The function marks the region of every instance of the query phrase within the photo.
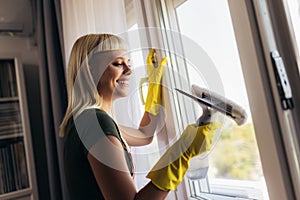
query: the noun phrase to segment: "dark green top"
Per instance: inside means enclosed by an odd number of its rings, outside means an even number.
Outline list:
[[[100,140],[103,136],[112,135],[119,139],[122,144],[124,149],[124,153],[128,168],[132,176],[133,172],[133,167],[130,153],[128,151],[120,135],[119,129],[113,119],[104,111],[97,109],[88,109],[83,112],[75,119],[75,123],[72,117],[67,124],[64,139],[64,167],[66,180],[71,200],[81,200],[85,199],[90,200],[99,200],[104,198],[98,186],[88,161],[87,156],[90,148]]]

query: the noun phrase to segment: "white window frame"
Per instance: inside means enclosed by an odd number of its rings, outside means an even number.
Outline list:
[[[270,1],[251,1],[243,0],[239,1],[229,0],[229,3],[242,64],[249,98],[250,105],[252,109],[253,119],[264,173],[269,193],[270,199],[299,199],[299,138],[296,137],[299,132],[299,109],[297,105],[292,109],[284,110],[282,109],[274,73],[270,53],[277,50],[282,53],[282,57],[291,71],[297,69],[295,54],[291,53],[287,57],[286,53],[291,52],[292,46],[292,41],[287,30],[286,25],[287,21],[283,18],[284,8],[282,0]],[[299,91],[299,72],[287,74],[291,82],[294,103],[299,102],[299,95],[296,89],[297,87]],[[282,14],[274,18],[278,13]]]

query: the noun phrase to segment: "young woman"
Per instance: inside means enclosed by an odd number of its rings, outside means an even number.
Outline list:
[[[156,126],[157,118],[159,114],[161,97],[161,87],[160,83],[166,61],[165,57],[156,68],[152,63],[154,50],[150,51],[146,62],[149,85],[144,114],[141,120],[139,129],[130,128],[117,125],[110,115],[113,101],[118,98],[125,97],[128,93],[130,78],[132,72],[125,42],[117,36],[109,34],[91,34],[80,37],[75,43],[70,54],[68,73],[68,107],[61,126],[61,133],[64,137],[64,163],[66,180],[71,199],[153,199],[164,199],[170,190],[176,189],[188,168],[190,158],[210,149],[214,130],[219,127],[213,123],[205,123],[201,126],[190,125],[185,129],[180,138],[160,159],[147,176],[150,180],[148,184],[138,192],[133,179],[134,169],[128,146],[139,146],[151,143]]]

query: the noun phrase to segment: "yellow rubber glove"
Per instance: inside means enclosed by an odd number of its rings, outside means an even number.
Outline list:
[[[146,111],[154,115],[158,114],[161,103],[162,90],[161,81],[163,74],[165,65],[168,59],[164,58],[163,58],[160,63],[156,66],[152,63],[158,61],[152,60],[156,58],[154,57],[155,51],[154,49],[151,49],[148,55],[146,62],[146,70],[148,77],[149,86],[148,87],[148,92],[145,104],[145,111]]]
[[[175,142],[166,152],[155,165],[147,175],[147,178],[151,179],[152,183],[160,189],[164,191],[175,190],[182,180],[189,166],[191,158],[205,152],[210,150],[215,132],[221,125],[217,123],[213,123],[197,127],[196,125],[190,125],[186,127],[178,141]]]

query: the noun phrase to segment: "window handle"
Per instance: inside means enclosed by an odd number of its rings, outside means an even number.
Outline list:
[[[278,51],[277,50],[272,52],[271,53],[271,54],[276,81],[277,88],[279,92],[282,108],[285,110],[292,109],[294,106],[292,96],[292,92],[288,78],[286,72],[283,60]]]

